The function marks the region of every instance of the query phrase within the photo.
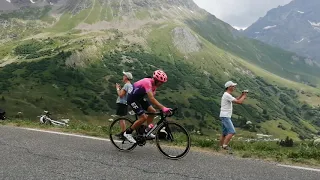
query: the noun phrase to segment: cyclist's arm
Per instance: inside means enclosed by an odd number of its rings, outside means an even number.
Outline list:
[[[147,93],[149,99],[152,104],[156,106],[160,109],[162,109],[166,106],[164,106],[156,100],[152,92],[153,91],[151,91]]]

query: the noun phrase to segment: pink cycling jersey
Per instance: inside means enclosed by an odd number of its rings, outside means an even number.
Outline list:
[[[155,81],[151,78],[145,78],[143,79],[142,79],[134,83],[134,87],[133,90],[132,95],[139,97],[143,96],[149,92],[153,92],[154,96],[156,91],[156,86],[153,86],[154,82]]]
[[[150,103],[144,99],[146,94],[150,92],[152,92],[154,96],[156,91],[156,87],[154,84],[154,80],[151,78],[145,78],[138,81],[133,84],[133,89],[130,93],[129,91],[127,101],[132,108],[136,114],[140,116],[140,115],[144,113],[144,112],[150,105]]]

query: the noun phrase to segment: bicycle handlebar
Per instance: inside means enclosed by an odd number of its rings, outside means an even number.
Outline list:
[[[170,111],[171,113],[169,115],[162,112],[164,111],[160,110],[160,112],[152,113],[145,112],[147,113],[144,114],[151,115],[159,115],[163,117],[169,117],[173,116],[178,109],[179,108],[175,108]]]
[[[171,112],[168,116],[167,114],[166,117],[170,117],[174,115],[178,109],[179,108],[175,108],[170,111]]]

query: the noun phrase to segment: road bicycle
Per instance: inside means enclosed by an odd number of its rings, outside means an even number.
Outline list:
[[[44,111],[44,114],[40,115],[42,116],[37,116],[41,118],[39,119],[41,124],[47,124],[61,126],[69,126],[68,123],[69,123],[69,119],[62,119],[58,121],[59,120],[55,120],[51,119],[51,116],[50,118],[51,113],[48,111]]]
[[[173,116],[176,112],[178,108],[174,108],[170,114],[165,114],[161,111],[156,113],[150,113],[146,112],[147,116],[148,115],[160,116],[160,120],[156,123],[152,129],[147,132],[145,131],[147,127],[146,125],[141,125],[137,130],[133,132],[133,136],[137,143],[131,143],[123,136],[123,132],[120,126],[120,121],[125,121],[126,129],[132,125],[133,121],[129,118],[121,117],[113,121],[110,127],[110,139],[112,143],[118,150],[123,151],[132,151],[137,145],[144,146],[148,140],[154,140],[150,136],[151,133],[154,133],[155,137],[155,142],[159,151],[166,157],[170,159],[180,159],[186,156],[190,149],[191,145],[191,141],[190,136],[186,129],[180,125],[174,122],[168,121],[167,118]],[[136,121],[139,117],[135,114]],[[174,153],[178,151],[178,153]]]

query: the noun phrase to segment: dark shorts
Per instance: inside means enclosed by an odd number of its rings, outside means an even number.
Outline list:
[[[225,117],[220,117],[222,124],[222,132],[223,136],[225,136],[229,134],[234,134],[236,133],[235,130],[234,126],[232,122],[231,118]]]
[[[135,101],[134,101],[129,102],[128,100],[128,105],[130,105],[132,109],[135,113],[136,114],[139,116],[140,116],[146,112],[144,111],[148,111],[147,110],[151,105],[144,97],[143,99]]]
[[[121,116],[126,116],[128,113],[128,105],[119,103],[117,103],[117,108],[116,115]]]

